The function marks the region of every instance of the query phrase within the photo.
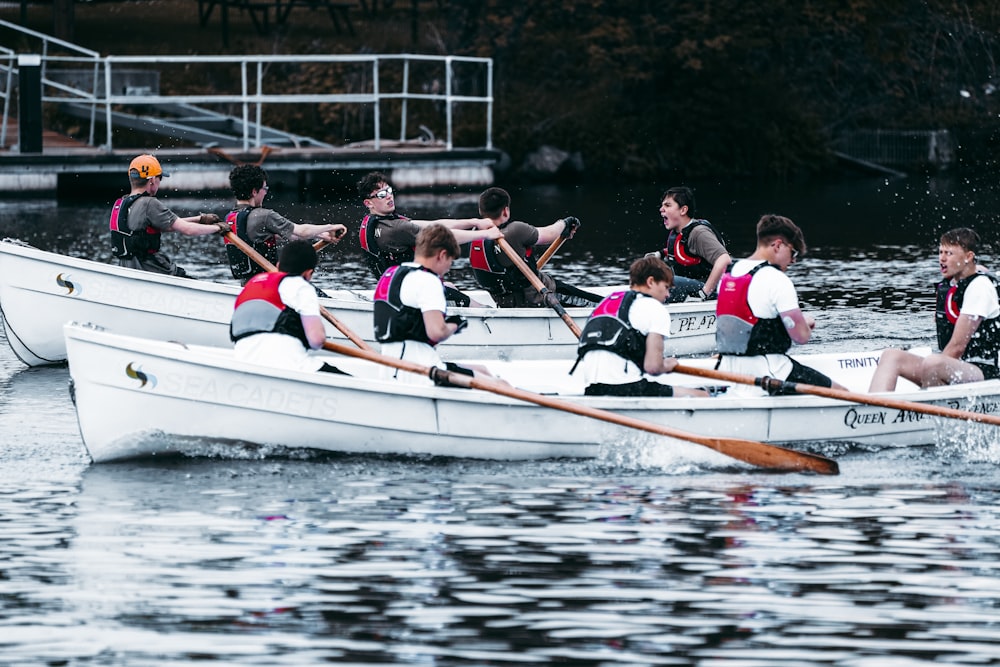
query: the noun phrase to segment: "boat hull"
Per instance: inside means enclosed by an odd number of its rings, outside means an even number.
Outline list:
[[[8,239],[0,243],[0,312],[8,341],[16,355],[29,366],[64,363],[67,355],[61,326],[69,320],[95,323],[115,331],[143,337],[168,338],[194,344],[229,346],[229,321],[240,286],[160,275],[46,252]],[[438,347],[444,359],[515,359],[570,358],[576,354],[576,340],[569,328],[551,309],[458,308],[453,311],[469,319],[469,327]],[[666,353],[674,355],[702,354],[714,349],[715,314],[713,302],[670,305],[673,335],[666,340]],[[341,323],[377,349],[373,339],[372,304],[369,293],[339,289],[320,302]],[[579,327],[584,326],[590,309],[568,308]],[[328,322],[327,333],[332,340],[347,341],[344,335]]]
[[[355,453],[448,456],[504,460],[607,456],[631,448],[671,448],[685,455],[730,460],[693,444],[478,390],[414,386],[377,378],[378,365],[359,359],[337,359],[353,376],[286,371],[234,361],[231,351],[123,336],[94,327],[70,323],[65,328],[75,403],[83,442],[94,462],[176,453],[224,452],[234,446],[300,448]],[[713,398],[630,398],[584,397],[578,380],[568,375],[569,359],[531,362],[491,362],[492,370],[516,386],[538,392],[562,392],[562,399],[703,436],[731,437],[802,447],[815,443],[855,443],[879,446],[935,444],[950,424],[966,424],[896,409],[853,404],[815,396],[724,396]],[[899,392],[893,397],[988,412],[997,410],[1000,380],[937,390]],[[877,355],[830,354],[802,359],[826,372],[865,359],[877,363]],[[853,368],[837,377],[850,385],[861,383],[871,370]],[[697,382],[694,377],[672,375],[672,384]]]

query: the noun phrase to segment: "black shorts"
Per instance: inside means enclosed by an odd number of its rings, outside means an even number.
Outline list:
[[[785,379],[786,382],[809,384],[822,387],[831,388],[833,383],[829,377],[809,367],[803,365],[791,358],[789,358],[793,366],[792,370]]]
[[[983,374],[985,380],[995,379],[1000,377],[1000,368],[994,364],[983,362],[968,362],[980,369]]]
[[[445,285],[444,289],[447,303],[456,307],[467,307],[471,306],[471,297],[454,288]]]
[[[585,395],[590,396],[650,397],[672,397],[674,393],[672,386],[641,379],[635,382],[622,384],[610,384],[596,383],[588,385],[585,389]]]
[[[445,362],[445,366],[448,371],[466,375],[469,376],[474,376],[474,371],[459,365],[452,362]]]

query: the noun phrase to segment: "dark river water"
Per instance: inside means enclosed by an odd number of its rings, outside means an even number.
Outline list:
[[[837,478],[683,467],[658,449],[590,461],[496,462],[307,455],[255,459],[212,457],[91,465],[78,435],[64,367],[26,369],[0,339],[0,665],[509,665],[898,666],[998,663],[1000,657],[1000,438],[990,426],[960,431],[936,447],[822,451],[841,462]],[[803,228],[812,252],[790,270],[806,309],[819,321],[810,350],[932,344],[931,286],[936,279],[936,245],[941,230],[962,225],[977,228],[989,243],[981,261],[993,265],[1000,197],[992,183],[940,177],[765,189],[699,184],[699,211],[724,231],[736,256],[750,254],[755,221],[765,211],[788,215]],[[581,231],[551,262],[552,273],[576,283],[624,282],[629,261],[665,240],[657,211],[663,187],[564,187],[514,189],[513,216],[541,226],[570,213],[584,221]],[[22,199],[0,201],[0,232],[48,250],[105,260],[108,204]],[[205,279],[227,279],[219,240],[168,237],[164,245],[192,274]],[[332,287],[372,288],[354,239],[326,253],[318,283]],[[272,205],[297,220],[344,222],[355,232],[362,210],[354,201],[295,201],[279,192]],[[400,194],[397,207],[417,218],[475,214],[476,194]],[[178,214],[226,210],[221,199],[166,196]],[[461,261],[451,279],[472,285]]]

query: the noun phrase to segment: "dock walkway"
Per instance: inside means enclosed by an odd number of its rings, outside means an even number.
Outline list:
[[[356,182],[358,172],[384,170],[402,188],[482,187],[490,184],[503,154],[492,146],[493,64],[489,58],[408,54],[177,56],[106,56],[2,20],[0,30],[38,41],[37,55],[20,54],[0,44],[0,98],[4,103],[0,127],[4,137],[0,151],[0,193],[71,195],[112,184],[117,191],[129,160],[139,153],[152,152],[168,164],[172,175],[163,187],[181,191],[228,190],[228,174],[235,162],[265,162],[271,181],[301,190],[343,186]],[[331,113],[347,139],[327,138],[322,141],[265,125],[263,120],[292,107],[299,114],[320,119],[313,128],[326,131],[332,123],[321,114]],[[15,121],[23,103],[33,119],[57,116],[74,119],[81,142],[42,128],[23,128],[21,138]],[[479,135],[482,145],[456,146],[456,124],[461,119],[463,140]],[[180,91],[178,81],[214,81],[210,89]],[[160,92],[160,78],[173,80],[170,93]]]
[[[43,135],[43,151],[39,154],[18,154],[0,148],[0,194],[35,196],[43,195],[70,196],[101,190],[114,191],[121,190],[128,164],[136,154],[154,151],[171,175],[163,184],[163,189],[179,192],[229,191],[228,173],[236,163],[260,163],[268,172],[271,183],[279,188],[296,191],[301,194],[350,189],[363,173],[377,169],[389,174],[398,187],[411,189],[480,188],[493,184],[495,168],[503,154],[498,150],[447,148],[443,145],[384,141],[378,151],[368,142],[337,148],[265,148],[246,151],[196,147],[153,150],[149,148],[119,148],[109,152],[48,130]],[[16,124],[8,123],[8,137],[18,137]]]

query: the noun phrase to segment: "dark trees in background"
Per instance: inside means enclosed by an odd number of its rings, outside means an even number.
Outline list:
[[[1000,4],[993,0],[772,0],[764,4],[737,0],[593,0],[589,2],[550,0],[463,2],[447,2],[446,49],[496,59],[497,145],[508,147],[517,162],[516,148],[548,143],[585,154],[589,170],[631,178],[666,172],[690,174],[749,174],[788,179],[823,167],[829,140],[841,132],[859,128],[952,129],[961,137],[991,145],[1000,127]]]
[[[791,179],[816,173],[829,165],[829,146],[840,134],[858,129],[951,130],[966,168],[995,169],[1000,137],[1000,1],[992,0],[486,0],[379,0],[377,13],[353,10],[358,35],[333,34],[326,22],[293,22],[264,36],[247,29],[227,50],[216,44],[217,24],[198,27],[196,3],[189,0],[130,0],[126,2],[87,2],[74,10],[73,0],[53,0],[51,21],[57,36],[109,53],[197,53],[220,52],[319,53],[404,52],[484,56],[494,58],[494,144],[510,153],[514,165],[542,144],[582,154],[587,173],[595,178],[648,179],[674,174],[687,177],[732,176]],[[270,122],[284,122],[293,130],[334,142],[364,138],[368,127],[344,111],[323,109],[318,112],[295,111]],[[330,90],[365,90],[366,81],[309,70],[300,74],[326,80]],[[456,115],[456,133],[466,132],[473,143],[482,136],[481,115]],[[415,111],[412,128],[424,122]]]
[[[75,0],[53,0],[53,35],[58,38],[70,42],[74,41],[75,25],[75,14],[74,12]]]

